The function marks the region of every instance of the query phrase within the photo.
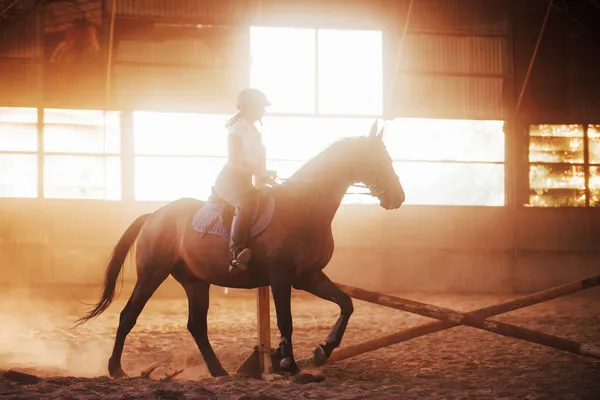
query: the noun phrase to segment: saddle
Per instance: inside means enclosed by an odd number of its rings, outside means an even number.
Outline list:
[[[228,239],[230,234],[235,211],[235,207],[230,205],[216,194],[213,187],[209,198],[196,213],[192,224],[194,229],[202,234],[202,238],[208,235],[218,235]],[[251,237],[257,236],[267,228],[274,213],[275,203],[270,191],[270,187],[262,188],[259,202],[258,211],[253,222],[250,232]]]

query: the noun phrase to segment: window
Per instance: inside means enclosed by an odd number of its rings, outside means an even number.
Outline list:
[[[37,156],[34,154],[0,154],[0,197],[33,198],[37,197]]]
[[[491,206],[501,206],[505,204],[504,171],[504,144],[503,121],[438,120],[424,119],[395,119],[389,124],[384,137],[388,151],[394,162],[395,169],[405,190],[407,204]]]
[[[44,151],[52,153],[75,153],[118,154],[120,150],[120,112],[106,112],[95,110],[79,110],[45,109],[44,113]]]
[[[331,144],[340,138],[367,135],[374,120],[363,118],[326,118],[304,117],[279,117],[273,116],[264,118],[264,125],[262,129],[264,143],[267,149],[267,157],[273,159],[307,161]]]
[[[0,197],[31,198],[37,197],[37,153],[38,145],[37,122],[37,108],[0,108]]]
[[[378,31],[355,31],[322,29],[318,31],[318,112],[325,114],[370,115],[381,115],[383,110],[382,74],[383,69],[382,58],[382,33]]]
[[[271,27],[251,27],[250,34],[251,68],[251,85],[264,91],[274,105],[268,108],[270,112],[293,113],[315,113],[315,91],[316,33],[314,29],[285,28]]]
[[[133,112],[134,132],[134,152],[139,155],[197,155],[220,156],[227,157],[227,131],[225,125],[230,116],[226,115],[213,115],[178,113]]]
[[[61,156],[47,155],[44,160],[44,194],[46,198],[98,199],[111,200],[121,200],[121,180],[120,157]]]
[[[227,147],[227,132],[225,124],[230,116],[224,115],[207,115],[175,113],[134,112],[134,139],[135,199],[141,201],[171,201],[183,197],[199,198],[204,200],[209,197],[217,175],[226,161]]]
[[[406,204],[438,205],[473,206],[501,206],[505,204],[504,181],[504,166],[500,164],[482,164],[427,162],[395,162],[394,167],[406,192]]]
[[[37,109],[33,108],[0,108],[0,151],[4,151],[33,152],[37,151],[38,146],[37,129]]]
[[[367,134],[373,121],[372,116],[382,114],[383,103],[382,88],[382,33],[378,31],[361,31],[326,29],[306,29],[271,27],[252,27],[250,31],[251,49],[251,85],[264,91],[273,104],[268,110],[271,114],[311,114],[315,116],[294,118],[277,116],[269,116],[264,119],[263,136],[267,150],[268,168],[277,170],[279,177],[287,178],[311,158],[339,138]],[[344,199],[345,203],[351,202],[370,203],[375,201],[371,196],[347,194]],[[352,187],[350,192],[356,193],[364,190]],[[321,113],[329,118],[318,117]]]
[[[268,111],[274,113],[282,113],[346,115],[381,115],[383,106],[382,83],[382,33],[378,31],[355,31],[349,30],[284,28],[276,27],[252,27],[250,32],[251,44],[251,85],[264,90],[273,104]]]
[[[86,110],[44,109],[44,198],[100,199],[111,200],[121,200],[121,188],[120,143],[121,139],[120,124],[120,112]]]
[[[600,186],[598,165],[600,165],[600,126],[575,124],[551,125],[542,124],[530,126],[529,137],[529,184],[530,188],[529,201],[530,206],[546,207],[553,206],[599,206]]]
[[[225,161],[225,158],[177,157],[144,157],[135,157],[135,199],[139,201],[172,201],[184,197],[190,197],[205,200],[210,196],[212,187],[217,176]]]

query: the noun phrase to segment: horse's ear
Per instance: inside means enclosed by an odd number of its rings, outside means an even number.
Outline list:
[[[376,119],[373,124],[371,128],[369,136],[370,138],[374,138],[377,136],[378,120]]]
[[[382,127],[379,131],[379,132],[376,137],[380,140],[383,140],[383,138],[385,127]]]

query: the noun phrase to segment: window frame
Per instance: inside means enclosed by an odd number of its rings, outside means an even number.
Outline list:
[[[525,123],[526,137],[526,145],[527,163],[526,161],[527,193],[525,206],[531,208],[543,209],[550,208],[595,208],[600,207],[600,203],[595,206],[590,204],[591,195],[590,184],[590,171],[591,167],[596,167],[600,168],[600,162],[590,162],[590,151],[588,130],[590,125],[600,125],[600,122],[568,122],[562,121],[542,122],[536,120]],[[530,198],[533,192],[529,176],[530,170],[533,165],[547,166],[574,167],[579,167],[583,168],[584,176],[584,189],[572,189],[575,190],[583,190],[584,194],[584,204],[580,206],[574,205],[563,205],[541,206],[530,204]],[[583,128],[583,162],[566,162],[564,161],[558,162],[530,161],[531,153],[530,149],[531,139],[531,127],[540,125],[581,125]]]
[[[332,27],[296,26],[284,26],[264,24],[253,25],[249,28],[267,28],[276,29],[280,28],[303,29],[311,30],[315,32],[314,61],[314,69],[315,73],[314,86],[314,112],[307,113],[305,112],[271,112],[267,109],[265,116],[282,117],[306,117],[329,118],[366,118],[368,119],[383,118],[385,114],[386,101],[385,94],[385,85],[386,62],[385,53],[386,31],[381,29],[357,29]],[[335,113],[322,113],[319,109],[320,98],[319,81],[319,67],[320,63],[319,54],[319,35],[320,31],[330,31],[333,30],[356,32],[378,32],[381,36],[381,88],[382,92],[381,107],[381,112],[376,114],[366,113],[355,114]],[[249,59],[251,59],[251,36],[249,33],[249,45],[248,49],[249,53]],[[251,65],[248,74],[248,82],[252,85]]]

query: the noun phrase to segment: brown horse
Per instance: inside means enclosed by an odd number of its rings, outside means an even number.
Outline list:
[[[202,354],[210,373],[215,377],[228,375],[213,351],[207,335],[207,314],[209,307],[209,288],[211,284],[233,288],[253,288],[270,286],[276,309],[277,323],[281,336],[279,347],[280,365],[286,372],[299,372],[293,354],[292,337],[291,288],[301,289],[340,306],[341,314],[324,343],[316,347],[315,356],[321,365],[340,344],[353,309],[352,299],[334,285],[322,271],[331,259],[334,248],[331,223],[348,188],[355,183],[361,182],[378,198],[382,207],[389,210],[399,208],[405,200],[403,188],[393,168],[392,161],[382,140],[383,129],[377,133],[377,120],[368,135],[337,141],[308,162],[284,183],[269,190],[276,204],[275,211],[267,228],[252,240],[253,257],[248,271],[228,272],[228,243],[218,236],[203,236],[192,228],[192,219],[205,202],[193,199],[181,199],[164,206],[153,213],[140,216],[130,225],[114,248],[106,273],[103,293],[99,303],[77,322],[82,323],[97,316],[109,307],[114,297],[116,283],[126,256],[136,239],[136,262],[138,278],[131,297],[121,313],[113,351],[108,364],[109,373],[113,377],[126,376],[120,364],[124,343],[146,303],[161,284],[170,274],[183,286],[189,301],[189,317],[187,326]]]

